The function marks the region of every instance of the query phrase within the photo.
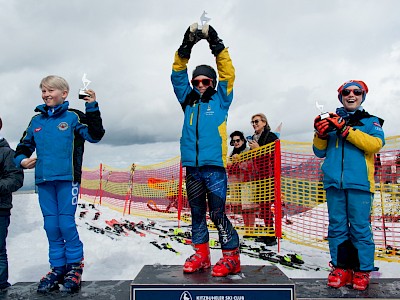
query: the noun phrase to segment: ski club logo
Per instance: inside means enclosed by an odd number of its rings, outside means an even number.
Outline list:
[[[188,291],[184,291],[181,295],[179,300],[192,300],[192,296],[191,295]]]
[[[57,127],[59,130],[64,131],[68,129],[69,127],[68,123],[64,122],[61,122]]]
[[[38,132],[42,130],[42,128],[40,127],[37,128],[36,129],[35,127],[34,132]]]
[[[206,110],[206,115],[213,115],[214,113],[214,111],[212,109],[210,104],[208,104],[207,111]]]

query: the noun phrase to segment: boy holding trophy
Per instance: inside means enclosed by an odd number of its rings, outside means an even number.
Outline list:
[[[194,23],[185,32],[182,44],[175,54],[171,79],[175,94],[184,112],[184,121],[180,143],[182,166],[186,167],[186,184],[188,199],[191,208],[192,226],[192,241],[196,252],[186,260],[183,269],[184,273],[192,273],[199,270],[210,268],[209,234],[206,221],[207,203],[211,219],[217,228],[223,256],[212,269],[212,275],[222,277],[240,272],[239,243],[238,235],[225,213],[225,209],[227,186],[226,164],[227,152],[227,137],[226,126],[228,111],[233,99],[233,85],[235,77],[235,71],[227,49],[222,42],[214,28],[205,23],[199,28],[198,24]],[[189,81],[187,66],[193,46],[202,39],[206,39],[215,58],[219,77],[219,82],[217,87],[217,74],[211,66],[205,65],[198,65],[193,72],[191,81]]]
[[[63,284],[62,291],[73,293],[79,289],[83,270],[83,245],[79,238],[74,218],[77,206],[81,176],[81,171],[85,140],[94,143],[100,142],[105,132],[94,90],[86,90],[88,95],[83,98],[86,108],[86,113],[69,108],[69,103],[66,99],[69,92],[69,86],[65,79],[58,76],[51,75],[42,79],[40,87],[44,104],[37,106],[35,110],[37,114],[33,116],[17,147],[14,162],[26,169],[35,168],[35,183],[38,188],[39,202],[44,220],[44,227],[49,243],[49,262],[52,270],[40,280],[37,292],[44,293],[60,288],[58,284]],[[32,153],[36,150],[37,158],[31,158]]]
[[[374,154],[378,153],[385,143],[384,134],[382,128],[383,120],[366,112],[362,106],[368,92],[368,86],[361,80],[351,80],[342,84],[338,90],[338,98],[343,106],[338,108],[335,113],[326,113],[317,116],[314,121],[315,134],[313,141],[313,150],[316,156],[324,159],[322,170],[324,174],[323,182],[327,201],[329,219],[328,236],[332,270],[328,277],[328,287],[339,288],[348,284],[357,290],[364,290],[368,287],[370,280],[370,271],[374,271],[374,260],[375,246],[370,221],[370,216],[374,195]]]

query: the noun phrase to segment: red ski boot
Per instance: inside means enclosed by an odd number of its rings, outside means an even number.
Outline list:
[[[328,276],[328,281],[327,285],[334,288],[338,288],[341,287],[345,285],[351,285],[352,283],[352,275],[353,271],[350,269],[348,269],[336,268],[332,266],[332,270]]]
[[[355,272],[354,271],[353,279],[352,284],[353,282],[353,289],[362,291],[366,290],[369,284],[370,280],[370,272],[366,272],[359,271]]]
[[[219,260],[212,270],[212,276],[219,277],[224,277],[231,274],[236,274],[240,272],[241,270],[240,265],[240,261],[239,250],[237,247],[236,249],[230,250],[222,250],[223,257]]]
[[[193,245],[196,252],[187,259],[183,267],[183,272],[188,273],[192,273],[199,270],[204,269],[210,268],[211,264],[210,259],[210,253],[209,244],[208,242],[206,243]]]

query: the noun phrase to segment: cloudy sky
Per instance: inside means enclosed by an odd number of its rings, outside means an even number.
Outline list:
[[[229,49],[236,71],[233,102],[229,113],[228,132],[239,130],[251,135],[250,117],[254,113],[265,112],[273,129],[283,122],[281,139],[308,142],[312,139],[313,119],[318,113],[315,104],[317,100],[328,111],[334,111],[339,105],[336,91],[339,85],[350,79],[360,79],[366,82],[370,91],[363,106],[366,110],[385,119],[384,129],[386,136],[398,135],[400,126],[399,110],[400,86],[400,1],[392,0],[334,0],[330,1],[312,0],[195,1],[70,0],[66,1],[42,0],[0,0],[0,37],[1,41],[0,70],[1,116],[4,124],[1,133],[12,145],[16,145],[33,114],[33,109],[42,102],[39,84],[42,78],[53,73],[67,79],[71,89],[68,99],[72,108],[84,109],[83,101],[76,98],[84,72],[92,82],[89,87],[96,91],[106,130],[105,138],[97,145],[86,145],[85,165],[91,167],[101,162],[118,167],[125,167],[134,162],[142,165],[156,163],[179,155],[179,143],[183,114],[171,88],[170,75],[174,53],[179,46],[186,28],[192,23],[198,21],[204,9],[212,20],[210,22]],[[215,61],[205,40],[195,45],[189,65],[190,73],[196,65],[204,63],[215,66]]]

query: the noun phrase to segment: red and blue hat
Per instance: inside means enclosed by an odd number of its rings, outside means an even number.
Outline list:
[[[364,91],[363,93],[362,100],[361,104],[362,103],[365,101],[366,94],[368,93],[368,88],[364,81],[358,80],[349,80],[342,84],[338,89],[338,98],[341,103],[343,103],[342,100],[342,98],[341,91],[346,88],[350,86],[357,86]]]

